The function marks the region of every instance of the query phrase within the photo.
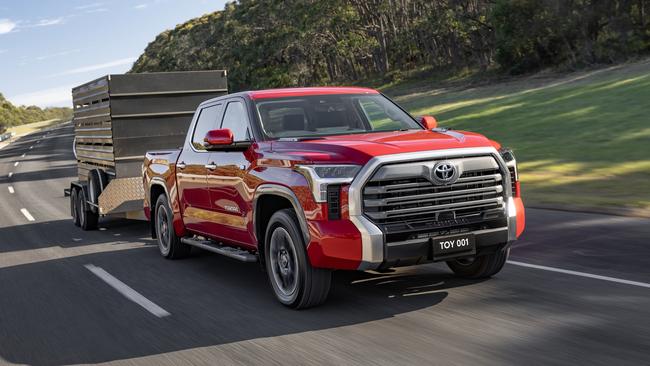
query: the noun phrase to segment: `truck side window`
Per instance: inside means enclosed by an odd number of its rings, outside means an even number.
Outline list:
[[[377,131],[386,130],[393,130],[402,128],[399,118],[394,118],[391,114],[392,110],[389,108],[397,109],[393,106],[391,106],[387,109],[373,100],[359,100],[359,104],[373,130]]]
[[[221,128],[227,128],[232,131],[234,138],[234,142],[246,141],[250,140],[250,134],[247,114],[243,103],[238,101],[228,103],[225,112]]]
[[[220,110],[222,105],[220,104],[215,105],[204,108],[201,110],[197,121],[192,139],[192,144],[196,150],[202,151],[206,150],[204,144],[204,139],[208,131],[218,128],[218,119]]]

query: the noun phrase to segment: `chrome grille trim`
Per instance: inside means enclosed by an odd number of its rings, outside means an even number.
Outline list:
[[[372,219],[386,219],[396,217],[406,217],[410,214],[416,213],[418,215],[428,215],[437,213],[448,212],[451,210],[444,210],[456,208],[461,209],[470,209],[485,208],[497,205],[503,206],[503,197],[497,197],[498,198],[453,203],[437,205],[433,205],[422,207],[416,207],[403,209],[393,210],[389,212],[366,212],[365,214]]]
[[[380,156],[370,159],[366,165],[361,169],[351,184],[349,191],[349,209],[350,219],[361,233],[362,243],[362,259],[358,270],[376,269],[382,262],[384,258],[384,241],[383,232],[373,223],[363,215],[363,188],[378,168],[386,164],[429,161],[434,160],[466,158],[470,157],[491,156],[502,174],[503,195],[506,201],[509,240],[516,240],[516,210],[512,196],[511,182],[506,163],[494,147],[479,147],[477,148],[469,148],[438,150],[396,154]]]
[[[395,190],[400,190],[404,191],[409,190],[416,190],[430,185],[430,182],[421,182],[417,183],[409,183],[397,184],[374,187],[364,187],[364,194],[377,194],[388,193]],[[501,174],[490,175],[467,177],[460,177],[454,185],[457,186],[462,184],[467,185],[483,183],[499,182],[503,179]]]
[[[466,189],[453,191],[433,193],[412,195],[401,197],[395,197],[379,199],[364,199],[364,204],[366,207],[387,206],[385,205],[405,204],[414,201],[426,202],[440,200],[443,198],[466,198],[483,195],[491,193],[498,194],[503,192],[503,187],[499,185],[500,186],[493,186],[480,188]],[[363,193],[367,193],[368,189],[367,186]],[[400,193],[405,193],[403,189]]]

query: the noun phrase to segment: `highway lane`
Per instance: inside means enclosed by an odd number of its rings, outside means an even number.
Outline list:
[[[147,224],[122,220],[102,221],[101,231],[84,232],[72,225],[63,191],[77,174],[71,151],[72,129],[69,125],[25,137],[0,151],[0,364],[54,365],[107,362],[121,364],[331,364],[347,365],[444,364],[633,364],[650,364],[650,288],[510,265],[494,278],[486,281],[466,281],[454,279],[444,265],[436,264],[402,269],[386,274],[336,272],[332,296],[323,307],[297,312],[276,304],[260,267],[201,252],[186,260],[168,261],[160,258],[153,241],[147,237]],[[513,249],[511,260],[646,283],[650,283],[649,220],[531,209],[528,213],[528,231]],[[98,267],[169,314],[157,317],[88,269]],[[20,211],[25,208],[35,219],[31,222]]]

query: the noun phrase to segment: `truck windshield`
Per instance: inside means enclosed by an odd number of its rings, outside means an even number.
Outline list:
[[[271,138],[313,137],[344,134],[415,129],[423,128],[410,116],[385,97],[381,95],[351,94],[319,95],[257,100],[255,104],[264,133]]]

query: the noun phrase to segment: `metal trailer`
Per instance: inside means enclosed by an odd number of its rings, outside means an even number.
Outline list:
[[[71,183],[65,194],[70,196],[71,215],[75,224],[86,230],[94,230],[97,226],[99,217],[108,215],[134,219],[144,219],[143,205],[144,193],[142,178],[142,164],[146,151],[182,146],[195,110],[201,102],[227,93],[227,76],[224,70],[213,71],[178,72],[108,75],[79,86],[72,89],[74,113],[73,123],[75,128],[74,150],[78,166],[78,180]]]

